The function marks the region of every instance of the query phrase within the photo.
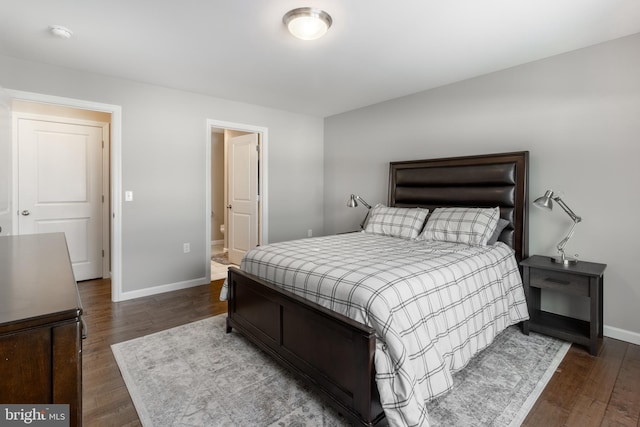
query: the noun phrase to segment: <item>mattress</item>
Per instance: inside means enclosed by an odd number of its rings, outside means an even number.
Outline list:
[[[240,268],[273,284],[369,326],[375,330],[377,339],[375,357],[376,379],[382,405],[390,425],[427,426],[428,418],[425,402],[446,393],[453,385],[452,374],[464,367],[475,354],[487,347],[500,332],[511,325],[529,318],[518,266],[512,249],[500,241],[493,246],[472,246],[446,242],[416,241],[361,232],[281,242],[256,248],[248,252],[242,261]],[[221,299],[226,299],[226,283],[221,294]]]

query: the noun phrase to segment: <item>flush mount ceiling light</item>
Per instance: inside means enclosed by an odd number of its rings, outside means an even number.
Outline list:
[[[306,7],[294,9],[286,13],[283,18],[283,22],[287,27],[290,33],[296,37],[303,40],[314,40],[323,36],[332,24],[332,19],[330,15],[324,11],[316,8]]]
[[[73,34],[73,32],[67,28],[59,25],[51,25],[49,29],[52,34],[57,37],[67,39],[71,38]]]

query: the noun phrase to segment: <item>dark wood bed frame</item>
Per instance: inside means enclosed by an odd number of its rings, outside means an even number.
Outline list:
[[[376,340],[375,331],[371,328],[279,288],[236,268],[230,268],[228,276],[229,293],[228,304],[227,332],[236,329],[317,391],[354,425],[371,426],[386,424],[375,381],[374,356]],[[501,217],[510,222],[499,238],[514,248],[518,262],[527,256],[528,212],[528,151],[520,152],[414,161],[390,162],[388,206],[401,207],[425,207],[431,209],[450,206],[500,207]]]

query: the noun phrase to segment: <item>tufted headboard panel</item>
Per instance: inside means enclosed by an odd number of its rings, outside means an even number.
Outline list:
[[[424,207],[432,211],[438,207],[464,206],[469,207],[500,207],[500,217],[510,222],[504,230],[499,239],[515,249],[517,261],[527,258],[528,248],[528,151],[508,153],[411,161],[390,162],[389,183],[389,206],[404,207]]]

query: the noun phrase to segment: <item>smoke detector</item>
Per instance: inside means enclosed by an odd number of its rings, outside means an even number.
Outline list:
[[[52,35],[53,35],[60,38],[67,39],[71,38],[73,34],[73,32],[67,28],[63,26],[57,25],[52,25],[49,29]]]

